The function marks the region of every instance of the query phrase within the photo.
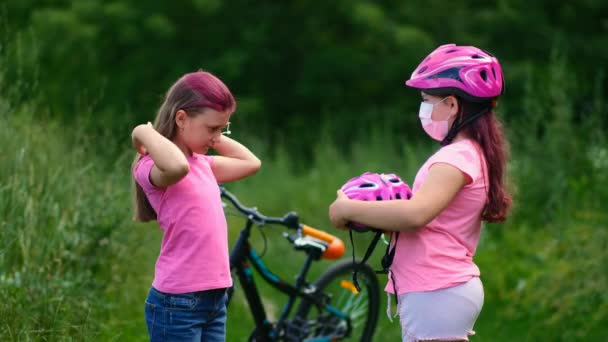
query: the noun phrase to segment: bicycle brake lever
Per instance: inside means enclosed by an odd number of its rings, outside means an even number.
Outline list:
[[[290,234],[286,232],[284,232],[282,233],[283,237],[284,237],[293,244],[295,243],[295,242],[298,238],[298,236],[293,235],[295,234]]]
[[[301,237],[297,237],[294,241],[293,243],[295,248],[298,249],[312,248],[317,249],[323,252],[325,252],[327,248],[327,245],[326,245],[322,242],[313,238]]]

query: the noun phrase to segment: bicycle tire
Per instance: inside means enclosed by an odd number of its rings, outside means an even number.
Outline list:
[[[342,285],[342,281],[352,284],[352,273],[356,266],[348,258],[334,264],[323,273],[314,284],[318,292],[330,296],[331,300],[330,305],[351,317],[352,330],[349,338],[342,340],[356,341],[360,335],[359,341],[366,342],[372,341],[378,320],[380,301],[379,283],[376,274],[372,268],[366,264],[360,266],[358,272],[358,281],[362,291],[357,295]],[[316,309],[314,303],[304,300],[299,305],[295,316],[295,320],[308,323],[305,325],[314,327],[316,325],[329,327],[332,322],[321,322],[328,318],[320,315],[313,319]],[[312,339],[324,333],[312,330],[306,332],[306,337],[301,339],[305,342],[307,338]],[[364,302],[367,297],[367,303]]]

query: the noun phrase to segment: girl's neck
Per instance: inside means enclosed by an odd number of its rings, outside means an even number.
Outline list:
[[[460,131],[454,138],[452,141],[453,142],[457,142],[468,139],[468,138],[464,132]]]
[[[189,157],[193,155],[192,151],[178,138],[176,138],[173,142],[184,154],[187,157]]]

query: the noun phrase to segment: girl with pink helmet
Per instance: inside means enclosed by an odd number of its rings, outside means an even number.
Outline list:
[[[361,201],[349,199],[342,191],[338,191],[338,197],[329,208],[330,219],[336,228],[346,228],[350,221],[394,233],[392,241],[395,250],[385,290],[396,299],[402,330],[403,341],[433,340],[438,341],[467,341],[483,305],[484,296],[479,269],[473,261],[483,222],[501,222],[505,220],[511,204],[511,198],[506,188],[504,179],[507,156],[507,144],[501,126],[494,113],[498,97],[504,92],[504,79],[500,64],[493,55],[476,47],[447,44],[437,48],[428,55],[413,72],[405,85],[419,90],[422,98],[419,113],[422,128],[431,138],[440,142],[442,146],[420,167],[413,184],[413,195],[409,201]]]

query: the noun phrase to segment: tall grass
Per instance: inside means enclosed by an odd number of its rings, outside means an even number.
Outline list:
[[[84,339],[95,335],[99,329],[90,316],[100,305],[99,294],[106,284],[95,280],[96,273],[108,262],[109,235],[115,230],[122,230],[127,215],[125,181],[121,171],[95,157],[93,148],[75,132],[67,132],[56,124],[33,119],[31,113],[39,109],[25,105],[13,107],[4,99],[0,114],[0,208],[0,330],[2,340],[22,340],[39,339],[43,340]]]

